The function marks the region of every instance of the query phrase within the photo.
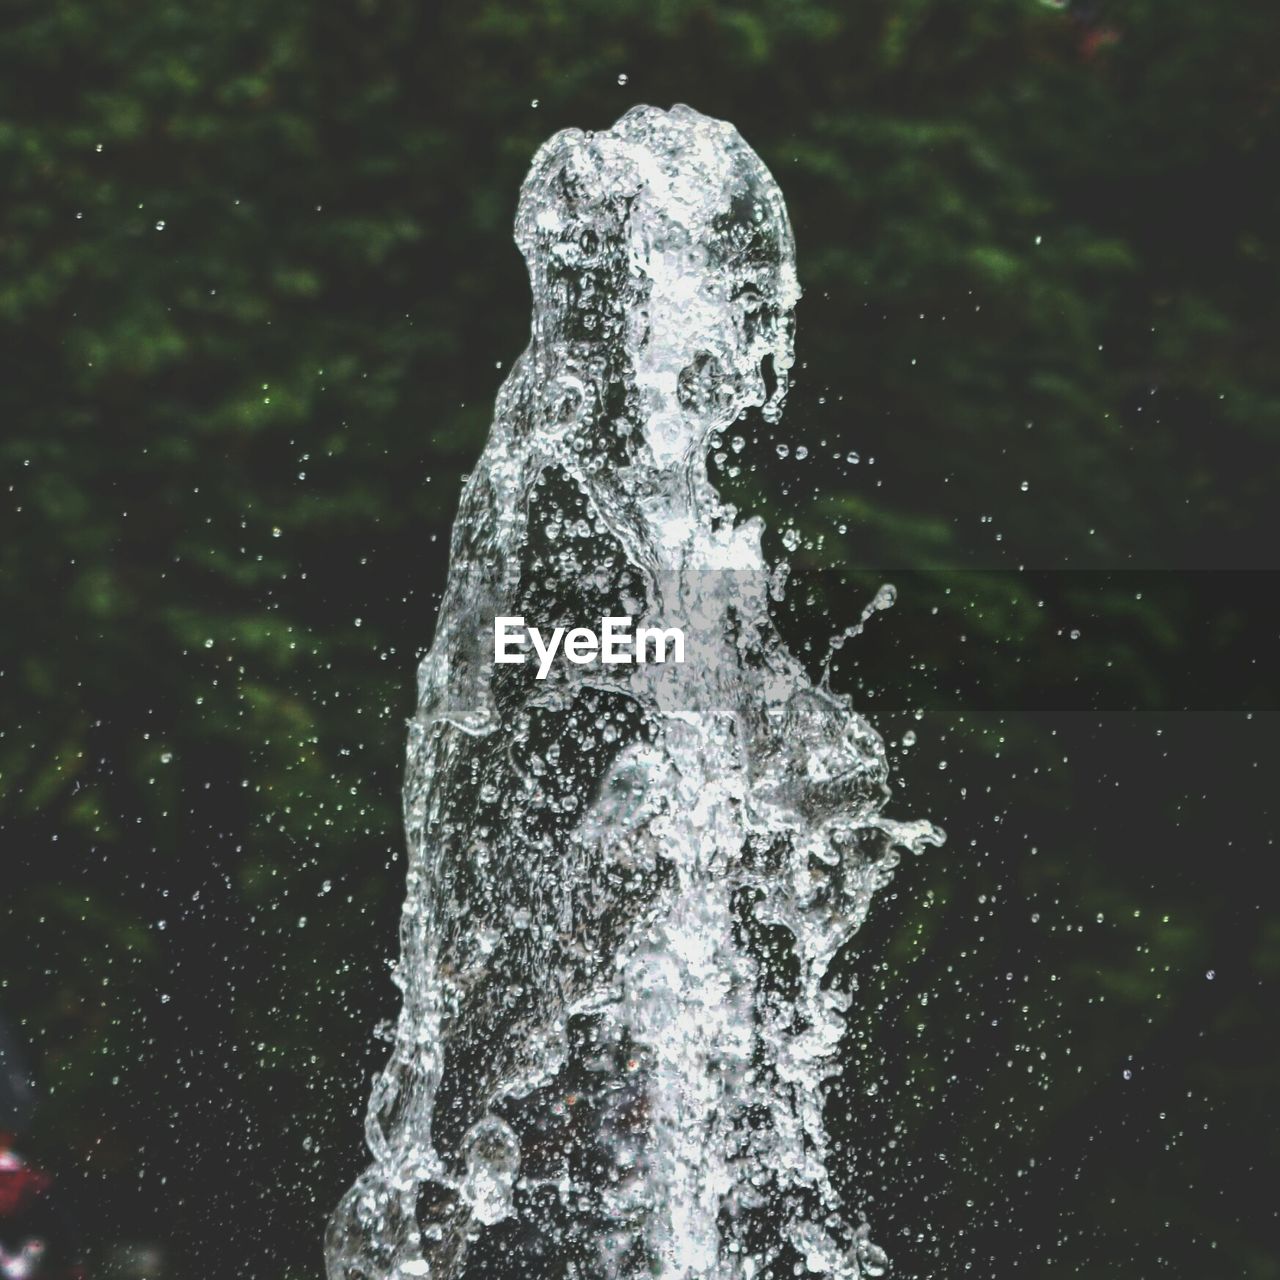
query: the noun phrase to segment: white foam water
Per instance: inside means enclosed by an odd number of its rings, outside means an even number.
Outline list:
[[[778,421],[791,373],[797,283],[792,232],[777,183],[734,128],[689,109],[636,107],[607,132],[562,131],[539,150],[521,193],[515,233],[532,281],[532,339],[501,387],[489,442],[462,495],[436,637],[421,665],[405,782],[409,867],[396,980],[404,995],[390,1060],[374,1085],[365,1128],[373,1161],[333,1214],[326,1241],[330,1280],[489,1277],[714,1280],[805,1274],[848,1280],[884,1274],[888,1261],[832,1184],[823,1124],[824,1086],[835,1066],[849,997],[824,980],[900,856],[943,838],[932,824],[888,819],[886,752],[874,729],[786,650],[770,615],[782,581],[761,550],[762,523],[740,517],[711,484],[707,455],[754,413]],[[684,665],[559,665],[539,681],[532,666],[493,664],[494,617],[576,627],[614,615],[685,632]]]

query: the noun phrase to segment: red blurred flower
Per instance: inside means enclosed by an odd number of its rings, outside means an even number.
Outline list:
[[[51,1186],[52,1180],[47,1174],[28,1165],[11,1148],[9,1135],[0,1134],[0,1220],[11,1217],[24,1210],[34,1198],[45,1192]]]

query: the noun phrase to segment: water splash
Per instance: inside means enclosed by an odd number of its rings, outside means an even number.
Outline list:
[[[707,452],[749,412],[779,418],[793,362],[793,309],[799,297],[791,229],[777,184],[733,127],[680,106],[666,112],[642,106],[603,133],[561,132],[539,150],[521,193],[515,233],[532,279],[533,336],[501,388],[489,443],[462,496],[436,638],[421,666],[419,707],[411,727],[405,795],[410,865],[396,980],[404,996],[391,1059],[374,1086],[365,1127],[373,1162],[333,1214],[326,1245],[331,1280],[415,1277],[746,1278],[807,1272],[847,1280],[883,1274],[888,1263],[862,1223],[849,1221],[826,1167],[821,1084],[833,1071],[849,998],[823,981],[900,854],[942,839],[931,824],[887,819],[887,766],[881,738],[843,699],[811,681],[770,623],[770,599],[782,588],[761,553],[762,525],[722,502],[707,476]],[[578,625],[621,614],[686,633],[684,666],[559,666],[541,683],[528,665],[493,665],[494,616],[523,615],[543,625]]]

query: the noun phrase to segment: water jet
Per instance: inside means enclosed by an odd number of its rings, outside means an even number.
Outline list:
[[[404,791],[409,865],[396,980],[404,996],[389,1063],[374,1084],[365,1128],[372,1161],[334,1213],[325,1242],[330,1280],[516,1276],[724,1280],[807,1272],[840,1280],[883,1274],[886,1259],[832,1182],[822,1121],[822,1085],[835,1064],[849,997],[823,981],[900,857],[943,838],[932,824],[886,817],[888,766],[873,727],[788,651],[769,613],[781,583],[761,550],[762,521],[741,516],[716,493],[706,462],[716,439],[754,414],[778,422],[794,362],[794,309],[799,297],[791,226],[775,180],[731,125],[683,108],[635,107],[606,132],[562,131],[540,148],[521,192],[515,231],[532,283],[532,337],[500,389],[489,441],[462,494],[435,641],[421,664]],[[685,637],[684,664],[555,663],[494,663],[495,619],[534,618],[552,629],[615,616]]]

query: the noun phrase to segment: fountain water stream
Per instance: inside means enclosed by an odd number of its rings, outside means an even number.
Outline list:
[[[841,1203],[826,1166],[821,1087],[834,1065],[848,999],[823,980],[900,856],[942,839],[935,826],[886,818],[887,767],[881,739],[843,698],[812,682],[775,632],[768,609],[781,581],[762,556],[760,521],[739,519],[708,479],[708,451],[751,411],[778,420],[793,362],[793,309],[799,297],[791,229],[777,184],[733,127],[690,110],[635,108],[604,133],[561,132],[540,149],[522,189],[515,233],[532,275],[532,340],[502,385],[488,445],[463,494],[435,641],[421,665],[405,782],[409,869],[396,980],[404,995],[391,1058],[374,1087],[365,1128],[373,1161],[335,1211],[326,1240],[330,1280],[514,1276],[723,1280],[807,1272],[847,1280],[883,1274],[887,1260]],[[494,665],[494,617],[519,615],[550,628],[623,615],[685,633],[684,665],[559,664],[540,682],[532,665]]]

